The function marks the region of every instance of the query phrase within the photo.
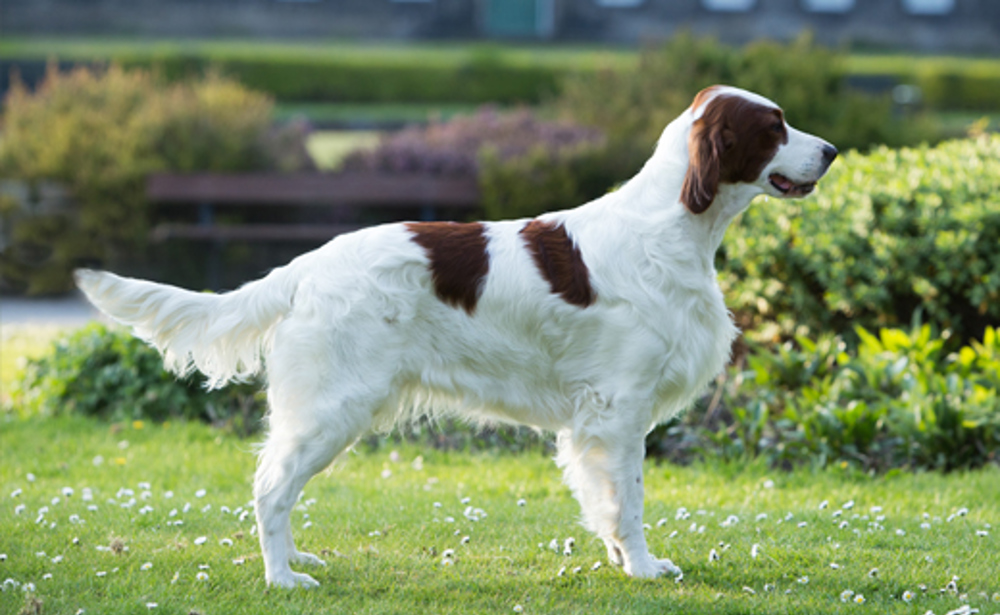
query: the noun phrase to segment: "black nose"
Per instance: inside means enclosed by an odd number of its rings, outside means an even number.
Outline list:
[[[838,154],[838,150],[832,145],[827,144],[823,146],[822,153],[825,164],[828,166],[834,161]]]

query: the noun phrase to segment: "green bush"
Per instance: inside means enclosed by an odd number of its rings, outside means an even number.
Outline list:
[[[542,146],[536,147],[521,155],[505,158],[498,156],[495,151],[486,148],[480,157],[479,180],[482,207],[487,219],[506,219],[536,216],[545,212],[577,206],[600,196],[618,183],[637,172],[648,153],[623,143],[584,144],[570,149],[553,151]]]
[[[266,92],[282,101],[311,102],[392,103],[434,103],[439,102],[477,104],[494,103],[508,104],[535,103],[554,92],[565,69],[553,66],[515,64],[486,48],[458,62],[427,62],[404,57],[368,58],[353,56],[344,58],[283,56],[261,57],[172,55],[123,57],[119,61],[130,67],[157,70],[171,79],[185,79],[213,68],[255,90]]]
[[[916,312],[940,329],[950,329],[960,341],[980,335],[986,326],[1000,321],[1000,207],[1000,135],[984,135],[977,138],[947,142],[935,147],[893,149],[879,148],[867,155],[849,153],[836,163],[811,198],[792,201],[763,198],[754,203],[730,229],[719,253],[720,280],[728,302],[749,334],[759,340],[834,332],[850,336],[855,325],[872,329],[909,323]]]
[[[867,148],[877,144],[898,145],[919,143],[937,133],[923,117],[901,118],[894,116],[889,98],[866,95],[850,89],[846,81],[845,57],[814,44],[810,36],[804,36],[789,44],[766,41],[752,43],[741,49],[720,44],[713,39],[680,33],[662,46],[643,49],[638,70],[602,71],[596,75],[571,76],[565,80],[555,104],[565,116],[606,131],[611,140],[638,140],[648,152],[668,122],[689,106],[695,93],[712,84],[727,84],[760,93],[781,105],[789,122],[798,128],[822,136],[842,149]]]
[[[268,97],[251,91],[233,81],[211,73],[193,81],[168,85],[150,73],[113,67],[97,72],[82,69],[60,74],[53,64],[44,83],[33,94],[16,81],[4,103],[0,149],[0,177],[17,180],[29,186],[26,196],[17,206],[5,205],[0,213],[0,286],[33,294],[61,292],[71,287],[70,271],[82,262],[102,261],[111,264],[133,261],[146,240],[148,221],[144,193],[146,174],[156,171],[235,171],[299,165],[305,159],[280,153],[280,163],[271,149],[276,137],[271,132],[272,103]],[[73,197],[67,202],[42,199],[46,182],[59,182]]]
[[[856,333],[861,342],[853,353],[841,338],[826,335],[815,342],[803,337],[770,350],[759,346],[745,358],[745,369],[732,368],[720,390],[709,396],[716,403],[700,406],[679,421],[652,433],[647,443],[652,452],[676,458],[713,457],[744,459],[764,456],[773,466],[849,464],[864,470],[885,471],[894,468],[955,470],[1000,462],[1000,346],[997,329],[987,328],[983,340],[948,354],[947,336],[934,337],[929,324],[906,331],[882,328],[876,336],[859,327]]]
[[[207,391],[204,377],[197,375],[179,379],[165,370],[159,353],[128,333],[93,323],[54,343],[52,350],[40,358],[27,361],[23,376],[12,392],[12,404],[23,414],[59,415],[78,414],[114,421],[148,420],[159,422],[174,419],[200,420],[219,425],[227,425],[244,434],[257,430],[264,410],[263,397],[255,392],[259,387],[252,384],[232,385],[221,390]]]

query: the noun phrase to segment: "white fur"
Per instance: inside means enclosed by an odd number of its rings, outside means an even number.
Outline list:
[[[256,373],[266,364],[270,413],[255,483],[256,510],[268,584],[314,586],[311,576],[293,572],[288,563],[322,563],[317,557],[296,551],[289,524],[289,512],[306,482],[364,433],[415,413],[449,411],[474,420],[514,422],[557,433],[557,462],[583,510],[583,523],[605,541],[610,559],[631,575],[645,577],[680,572],[669,560],[658,560],[648,552],[642,526],[644,437],[653,426],[680,413],[725,366],[736,331],[716,281],[713,258],[727,224],[757,195],[768,191],[767,173],[778,171],[798,181],[815,181],[826,168],[818,160],[822,140],[794,131],[756,183],[722,186],[713,204],[702,215],[691,214],[678,200],[688,161],[687,138],[698,109],[689,109],[666,128],[652,157],[637,176],[616,191],[576,209],[547,214],[543,219],[562,223],[581,251],[597,301],[583,309],[550,292],[518,233],[526,221],[487,223],[489,270],[474,315],[441,302],[434,293],[425,253],[402,224],[378,226],[340,237],[236,291],[224,295],[201,294],[97,272],[79,271],[78,285],[97,306],[164,352],[167,366],[180,374],[197,367],[215,386]],[[736,89],[722,91],[773,103]]]

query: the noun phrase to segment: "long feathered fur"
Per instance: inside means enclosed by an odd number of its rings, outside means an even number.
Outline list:
[[[267,582],[281,586],[316,585],[314,578],[292,571],[289,563],[322,563],[318,558],[295,549],[288,513],[306,482],[366,431],[446,406],[472,422],[510,421],[557,433],[557,463],[582,507],[584,524],[606,542],[609,559],[634,576],[654,576],[680,570],[649,553],[642,528],[643,437],[655,424],[680,413],[724,366],[736,331],[715,278],[714,255],[727,225],[761,192],[780,197],[782,186],[806,193],[829,165],[829,144],[784,125],[774,104],[749,92],[714,87],[666,128],[653,155],[637,176],[617,190],[585,205],[536,218],[458,227],[390,224],[344,235],[234,292],[214,296],[88,270],[79,272],[77,282],[93,303],[162,351],[169,369],[182,374],[198,368],[214,387],[267,370],[269,411],[267,440],[261,449],[255,483],[256,511]],[[735,131],[723,139],[708,143],[723,121]],[[685,201],[685,177],[689,186],[710,187]],[[719,96],[725,104],[703,115]],[[771,131],[740,135],[758,127]]]

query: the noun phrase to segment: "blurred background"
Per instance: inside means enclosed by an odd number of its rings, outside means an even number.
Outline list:
[[[197,289],[229,290],[346,231],[393,220],[513,218],[580,205],[629,179],[647,159],[660,132],[703,87],[721,82],[757,91],[781,104],[790,123],[835,143],[844,153],[813,196],[799,201],[760,201],[735,222],[717,256],[720,285],[745,337],[734,350],[734,365],[684,419],[650,434],[649,450],[681,461],[697,454],[766,456],[772,464],[849,462],[865,468],[974,466],[996,460],[1000,444],[1000,250],[1000,1],[974,0],[4,0],[0,7],[0,309],[43,313],[23,298],[70,294],[74,267],[95,266]],[[264,404],[252,387],[234,387],[208,401],[196,378],[179,384],[163,373],[154,352],[120,332],[90,328],[48,351],[35,330],[4,337],[1,408],[25,415],[73,411],[116,418],[164,420],[180,413],[253,430]],[[520,447],[524,436],[458,430],[433,436]]]
[[[636,172],[662,128],[706,85],[725,82],[761,92],[783,105],[791,122],[847,149],[932,143],[964,134],[974,122],[980,131],[996,128],[1000,104],[1000,3],[981,0],[157,0],[7,0],[0,5],[0,93],[2,97],[0,288],[4,293],[52,294],[68,291],[71,267],[90,263],[193,287],[228,289],[337,234],[370,223],[399,219],[513,217],[576,205],[600,194]],[[338,177],[310,177],[311,183],[274,175],[335,173]],[[243,182],[204,174],[254,174]]]

